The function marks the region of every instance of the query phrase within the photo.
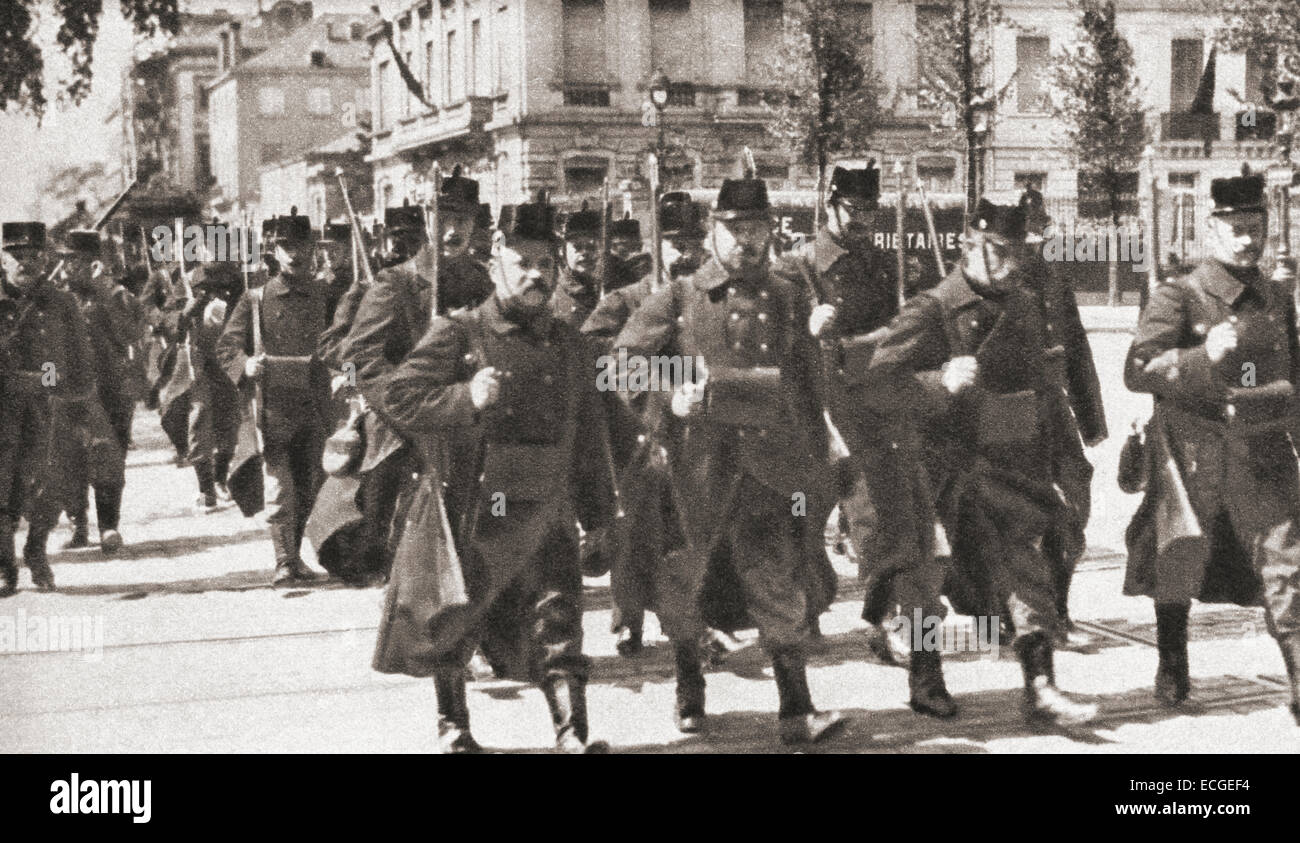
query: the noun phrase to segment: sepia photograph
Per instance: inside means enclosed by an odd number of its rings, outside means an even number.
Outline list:
[[[1225,760],[1194,774],[1153,756],[1252,756],[1300,753],[1300,332],[1293,142],[1300,105],[1300,3],[1284,0],[384,0],[0,0],[0,754],[62,758],[35,786],[37,814],[120,814],[151,823],[150,777],[114,773],[113,758],[164,776],[214,757],[407,754],[980,755],[1109,756],[1094,814],[1249,815],[1267,777]]]

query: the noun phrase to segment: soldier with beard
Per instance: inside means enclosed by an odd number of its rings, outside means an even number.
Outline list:
[[[825,483],[827,450],[817,347],[807,329],[811,305],[804,288],[776,276],[771,270],[772,219],[765,183],[753,177],[723,181],[712,218],[711,259],[693,274],[676,279],[644,300],[613,343],[631,356],[681,355],[692,363],[693,376],[674,386],[671,410],[682,422],[680,442],[670,453],[672,476],[684,502],[679,509],[687,547],[668,554],[660,565],[658,618],[673,644],[677,684],[676,722],[680,730],[693,733],[705,727],[705,683],[698,644],[706,623],[729,631],[757,625],[761,642],[772,661],[779,699],[780,740],[794,745],[820,740],[843,722],[838,712],[816,713],[807,684],[805,647],[809,639],[808,618],[825,609],[834,593],[834,575],[825,554],[822,532],[832,497]]]
[[[557,275],[553,211],[548,205],[522,205],[494,241],[491,266],[496,293],[478,307],[437,319],[407,358],[384,383],[382,411],[407,438],[423,443],[450,441],[450,467],[444,476],[426,464],[420,494],[438,496],[445,476],[450,522],[460,526],[455,540],[436,522],[429,531],[416,518],[442,520],[437,507],[416,505],[399,555],[428,532],[443,539],[419,543],[420,570],[395,565],[376,653],[376,670],[435,677],[440,745],[445,753],[481,752],[470,731],[464,668],[479,641],[517,676],[540,684],[551,712],[558,750],[568,753],[604,752],[607,745],[589,739],[585,688],[590,664],[582,652],[582,587],[576,525],[591,529],[608,521],[612,493],[604,460],[604,417],[584,340],[548,308]],[[416,591],[424,571],[458,564],[467,588],[466,603],[447,607],[445,590],[422,601]]]
[[[1300,384],[1300,347],[1291,287],[1263,278],[1258,266],[1268,233],[1263,174],[1211,181],[1210,255],[1191,273],[1157,286],[1143,312],[1125,364],[1125,381],[1129,389],[1155,395],[1155,410],[1148,432],[1147,493],[1126,533],[1129,557],[1123,592],[1154,598],[1159,655],[1154,694],[1163,705],[1178,706],[1190,693],[1187,626],[1191,600],[1263,606],[1267,628],[1280,647],[1292,690],[1291,712],[1300,725],[1300,483],[1291,431],[1296,419],[1296,389]]]
[[[45,250],[45,225],[38,222],[5,222],[0,229],[0,390],[0,597],[14,594],[18,580],[13,537],[19,518],[27,518],[29,529],[22,556],[39,591],[53,591],[55,581],[45,555],[48,535],[75,492],[67,466],[70,443],[58,435],[61,419],[75,413],[78,404],[94,400],[94,357],[79,306],[72,295],[57,288],[50,279]]]
[[[262,456],[266,481],[266,515],[275,557],[274,586],[313,581],[318,577],[299,558],[303,531],[321,480],[321,459],[328,415],[329,374],[316,354],[318,339],[326,328],[327,291],[312,274],[312,231],[308,216],[291,215],[274,218],[276,272],[263,287],[251,291],[236,304],[216,345],[216,355],[228,378],[246,392],[260,382],[262,399],[257,423],[264,441]]]
[[[803,263],[803,270],[815,279],[827,300],[812,311],[810,330],[830,356],[827,367],[829,412],[849,451],[845,465],[849,481],[841,483],[840,505],[868,587],[862,615],[874,631],[873,650],[892,659],[883,625],[888,611],[899,606],[907,619],[919,608],[925,617],[943,617],[947,612],[940,599],[943,572],[933,555],[934,510],[920,458],[920,442],[911,423],[871,403],[871,391],[863,376],[882,329],[898,311],[895,257],[871,246],[879,194],[879,169],[835,167],[826,206],[826,223],[815,244],[814,263]],[[909,642],[909,704],[916,712],[942,718],[954,716],[957,709],[945,687],[939,652],[920,648],[920,642]]]
[[[639,221],[625,215],[624,219],[609,222],[607,226],[608,248],[605,258],[605,271],[603,281],[603,295],[632,285],[652,271],[652,262],[649,254],[644,250]]]
[[[645,610],[654,607],[654,576],[663,553],[680,544],[667,471],[659,451],[675,442],[677,424],[659,393],[646,392],[632,397],[631,403],[641,422],[626,447],[618,448],[620,436],[615,439],[620,478],[620,494],[625,516],[617,525],[621,535],[614,541],[610,572],[614,607],[610,630],[616,634],[618,653],[628,657],[641,651]],[[660,201],[660,223],[663,236],[663,264],[671,278],[692,274],[702,263],[705,232],[699,206],[684,192],[665,194]],[[647,275],[635,283],[606,293],[582,328],[582,333],[599,344],[601,353],[616,353],[610,345],[640,304],[653,292],[654,277]]]
[[[885,331],[866,366],[873,388],[882,390],[875,405],[910,410],[920,421],[927,451],[926,468],[936,494],[938,511],[951,542],[954,570],[947,590],[955,608],[963,614],[996,619],[1003,606],[1009,608],[1015,630],[1014,646],[1024,674],[1023,712],[1028,719],[1074,724],[1094,718],[1097,706],[1073,702],[1056,688],[1053,637],[1059,623],[1051,566],[1041,545],[1063,502],[1053,480],[1051,454],[1056,437],[1051,411],[1057,386],[1050,366],[1043,309],[1034,291],[1024,288],[1019,264],[1024,238],[1024,212],[1019,208],[996,206],[982,199],[965,235],[963,261],[938,287],[912,298]]]
[[[126,451],[129,443],[135,399],[129,390],[132,348],[137,336],[132,295],[102,272],[100,235],[94,230],[72,230],[67,235],[66,273],[70,291],[77,297],[87,324],[91,343],[95,351],[95,373],[99,407],[92,408],[94,424],[89,427],[90,448],[78,467],[79,481],[76,499],[68,514],[73,524],[73,535],[65,548],[88,547],[89,488],[93,485],[101,550],[111,554],[122,548],[122,538],[118,530],[124,484]],[[98,428],[110,426],[113,442],[96,442],[105,432]]]

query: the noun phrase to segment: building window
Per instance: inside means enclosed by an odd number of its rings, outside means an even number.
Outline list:
[[[664,191],[677,190],[688,190],[696,187],[695,172],[695,164],[690,158],[679,157],[667,157],[661,166],[661,183]]]
[[[566,86],[564,93],[564,104],[568,106],[591,107],[609,107],[611,103],[608,87],[600,86]]]
[[[444,99],[447,104],[457,102],[461,98],[462,84],[461,64],[455,60],[455,56],[457,45],[457,33],[453,30],[446,34],[446,48],[443,65],[444,79]]]
[[[563,32],[563,80],[570,82],[605,82],[607,77],[605,46],[605,6],[603,0],[562,0]]]
[[[260,146],[260,163],[264,164],[276,162],[282,158],[284,154],[283,145],[279,143],[267,143]]]
[[[390,62],[384,61],[379,64],[377,74],[378,94],[376,98],[376,107],[378,112],[376,116],[376,124],[379,130],[384,130],[390,128],[391,115],[388,101],[389,93],[388,89],[390,80]]]
[[[502,6],[498,11],[493,32],[493,36],[495,48],[495,76],[494,93],[502,93],[508,91],[512,86],[512,81],[509,77],[509,63],[507,57],[507,48],[510,30],[509,8]]]
[[[259,105],[259,113],[264,116],[278,116],[284,114],[284,91],[280,88],[267,86],[259,89],[258,99]]]
[[[1170,206],[1172,210],[1169,229],[1172,233],[1171,242],[1186,241],[1196,241],[1196,191],[1198,174],[1194,172],[1182,173],[1170,172],[1169,177]],[[1181,219],[1178,211],[1180,199],[1182,211]]]
[[[649,0],[651,66],[653,70],[664,72],[671,81],[695,81],[698,74],[696,61],[701,52],[699,40],[691,13],[690,0]]]
[[[1171,112],[1184,112],[1188,110],[1195,96],[1202,70],[1202,41],[1198,39],[1174,39],[1171,43],[1171,75],[1170,79],[1171,103]]]
[[[1246,52],[1245,83],[1242,95],[1247,102],[1262,103],[1265,99],[1262,88],[1266,75],[1266,69],[1264,58],[1257,49],[1248,49]]]
[[[609,170],[609,160],[602,157],[585,156],[571,158],[566,161],[564,167],[564,192],[570,196],[578,196],[598,194],[602,189]]]
[[[364,36],[364,28],[363,24],[356,22],[350,23],[350,40],[355,41],[361,40]]]
[[[315,115],[329,116],[332,112],[331,90],[327,88],[313,88],[308,91],[307,103],[309,113]]]
[[[746,81],[757,84],[769,84],[775,81],[773,75],[774,64],[773,57],[780,55],[783,39],[783,8],[780,0],[744,0],[743,10],[745,73]]]
[[[424,87],[426,98],[431,100],[436,97],[435,76],[436,59],[435,54],[435,43],[432,38],[425,43],[425,69]]]
[[[1022,36],[1016,38],[1017,64],[1016,78],[1017,96],[1017,108],[1021,113],[1050,111],[1050,103],[1047,93],[1047,81],[1044,77],[1050,64],[1050,39],[1046,37],[1030,36]]]
[[[926,187],[929,192],[938,193],[951,193],[957,191],[957,167],[954,159],[944,156],[919,157],[916,162],[917,176]]]
[[[760,162],[756,164],[757,177],[766,182],[769,189],[781,189],[789,178],[790,168],[788,163]]]
[[[411,117],[413,110],[413,94],[403,79],[403,89],[404,93],[403,102],[403,117]],[[412,51],[405,51],[403,59],[408,69],[412,68],[412,60],[413,56]]]
[[[468,58],[468,92],[472,95],[477,96],[481,94],[479,87],[481,77],[480,68],[480,59],[482,55],[482,45],[481,20],[476,19],[471,22],[470,45],[470,54]]]
[[[1046,180],[1046,173],[1042,172],[1016,172],[1014,175],[1014,182],[1015,190],[1019,193],[1032,189],[1040,193],[1043,193]]]

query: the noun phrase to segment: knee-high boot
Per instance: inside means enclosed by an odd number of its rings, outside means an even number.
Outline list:
[[[1185,603],[1157,603],[1155,607],[1157,626],[1158,666],[1155,682],[1155,696],[1162,705],[1175,706],[1186,700],[1190,691],[1188,652],[1188,620],[1190,605]]]
[[[484,750],[473,738],[470,730],[466,683],[463,669],[459,668],[437,669],[434,676],[435,690],[438,712],[438,740],[442,754],[478,754]]]

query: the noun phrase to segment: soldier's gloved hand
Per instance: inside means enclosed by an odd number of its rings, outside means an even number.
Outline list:
[[[246,377],[253,379],[260,377],[264,373],[265,359],[265,354],[250,356],[246,361],[244,369]]]
[[[1207,355],[1212,363],[1220,363],[1229,351],[1236,349],[1238,341],[1235,324],[1231,322],[1223,322],[1211,328],[1206,335],[1205,347]]]
[[[478,371],[470,381],[470,396],[475,410],[481,410],[494,403],[498,400],[500,391],[500,376],[497,370],[489,366]]]
[[[836,308],[829,304],[819,304],[812,311],[809,320],[809,329],[812,337],[820,337],[834,322],[836,315]]]
[[[972,356],[963,356],[954,358],[947,362],[942,369],[941,383],[950,394],[956,394],[974,385],[978,368],[976,359]]]
[[[671,405],[673,413],[679,417],[687,417],[697,410],[702,404],[705,393],[705,383],[685,382],[676,388],[673,395]]]

